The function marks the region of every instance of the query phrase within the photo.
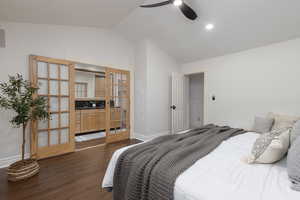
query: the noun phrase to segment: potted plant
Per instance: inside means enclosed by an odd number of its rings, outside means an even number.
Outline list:
[[[39,172],[39,166],[36,160],[32,159],[25,159],[25,146],[26,130],[31,120],[44,120],[49,119],[48,107],[47,100],[44,98],[39,96],[35,98],[32,96],[38,91],[39,87],[35,87],[28,81],[23,79],[22,75],[18,74],[15,76],[9,76],[9,80],[6,82],[0,82],[0,107],[7,110],[11,110],[15,113],[14,117],[10,120],[11,126],[18,128],[22,128],[22,135],[23,139],[22,146],[22,160],[19,161],[10,165],[7,171],[8,176],[8,180],[13,181],[23,180],[33,176]]]

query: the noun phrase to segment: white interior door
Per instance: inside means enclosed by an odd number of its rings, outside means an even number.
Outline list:
[[[187,107],[188,107],[187,101],[188,97],[188,89],[187,91],[188,83],[188,78],[183,75],[179,73],[173,73],[171,83],[172,87],[171,92],[172,94],[170,110],[171,108],[171,119],[172,117],[171,124],[172,132],[173,134],[187,129],[188,127]]]

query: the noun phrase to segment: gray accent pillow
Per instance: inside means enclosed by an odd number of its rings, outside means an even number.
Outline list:
[[[293,190],[300,191],[300,137],[298,137],[294,142],[290,149],[288,153],[287,160],[287,169],[289,178],[291,182],[291,187]]]
[[[295,140],[300,136],[300,120],[296,122],[293,127],[291,131],[290,144],[292,145]]]
[[[260,133],[265,133],[270,131],[273,125],[274,121],[274,119],[272,118],[259,117],[255,117],[253,129],[251,129],[255,132]]]

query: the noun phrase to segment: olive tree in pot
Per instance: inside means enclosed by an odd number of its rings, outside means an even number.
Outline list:
[[[46,99],[38,96],[34,98],[33,95],[37,92],[39,88],[33,86],[30,82],[26,80],[19,73],[15,76],[9,76],[9,80],[6,82],[0,82],[0,107],[5,109],[13,111],[15,115],[10,121],[13,127],[22,128],[22,135],[23,139],[22,146],[22,160],[19,161],[10,165],[7,171],[8,176],[8,180],[13,181],[23,180],[33,176],[39,172],[39,166],[36,160],[32,159],[24,159],[25,151],[26,130],[29,124],[33,120],[44,120],[49,119],[48,106]]]

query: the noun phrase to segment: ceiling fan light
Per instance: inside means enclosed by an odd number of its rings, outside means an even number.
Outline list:
[[[181,0],[174,0],[173,3],[176,7],[177,5],[177,7],[182,5],[183,3],[183,1]]]
[[[208,23],[205,27],[205,29],[209,31],[213,29],[214,29],[214,24],[209,23],[209,25]]]

